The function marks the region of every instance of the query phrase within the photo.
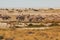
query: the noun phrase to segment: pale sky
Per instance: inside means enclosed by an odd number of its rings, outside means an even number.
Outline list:
[[[59,7],[60,9],[60,0],[0,0],[0,8],[40,8],[47,7],[50,8],[48,7],[53,8],[58,8]]]

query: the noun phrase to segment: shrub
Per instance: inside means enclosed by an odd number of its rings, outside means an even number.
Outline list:
[[[44,23],[43,25],[41,22],[40,27],[44,27]]]
[[[32,31],[28,32],[28,34],[34,34],[34,32],[30,32]]]
[[[14,27],[10,27],[11,32],[12,30],[16,30],[16,29],[15,25]]]
[[[33,24],[29,24],[28,26],[33,26]]]
[[[44,25],[43,24],[37,25],[30,24],[27,26],[32,27],[44,27]]]
[[[0,40],[3,39],[5,39],[3,38],[5,37],[0,35]]]
[[[59,26],[58,23],[53,23],[49,26]]]

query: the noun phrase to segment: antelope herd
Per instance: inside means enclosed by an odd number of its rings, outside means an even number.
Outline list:
[[[26,8],[26,9],[15,9],[13,8],[13,9],[8,9],[6,8],[6,9],[2,9],[2,8],[0,9],[0,40],[60,40],[60,9],[53,9],[53,8],[49,8],[49,9],[33,9],[33,8],[29,8],[29,9]],[[16,28],[16,29],[14,29],[15,27],[23,27],[23,28]],[[58,24],[59,26],[53,26],[53,25],[57,25]],[[36,28],[33,28],[33,25],[34,25],[34,27],[36,26]],[[32,28],[26,28],[31,26]],[[38,28],[37,26],[39,26]],[[5,29],[5,28],[7,28]],[[51,25],[52,25],[52,26]],[[44,26],[45,26],[45,27]],[[3,29],[2,29],[3,28]],[[12,28],[12,29],[11,29]]]
[[[12,26],[14,24],[17,24],[13,22],[24,23],[25,24],[25,23],[48,23],[48,24],[46,24],[46,25],[49,25],[49,23],[60,23],[60,9],[53,9],[53,8],[49,8],[49,9],[33,9],[33,8],[29,8],[29,9],[25,8],[25,9],[13,9],[13,8],[12,9],[8,9],[6,8],[6,9],[2,9],[2,8],[0,9],[0,23],[4,24],[5,23],[9,24],[10,26],[12,22]],[[45,25],[45,24],[44,25]]]

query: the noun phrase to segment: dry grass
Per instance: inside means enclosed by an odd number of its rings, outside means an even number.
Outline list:
[[[55,27],[57,28],[44,29],[25,29],[19,28],[14,30],[8,29],[0,29],[0,37],[2,35],[4,38],[4,40],[8,39],[15,40],[60,40],[60,28],[59,28]]]
[[[28,29],[20,28],[12,29],[14,28],[10,29],[0,29],[0,40],[2,39],[5,40],[60,40],[60,27],[52,27],[48,29],[34,29],[36,28],[32,29]],[[28,15],[26,14],[30,15],[28,14],[33,15],[44,15],[42,16],[46,15],[60,15],[60,9],[41,9],[40,11],[40,8],[37,12],[35,8],[35,12],[34,9],[30,9],[26,10],[22,9],[23,10],[13,9],[14,10],[10,9],[0,9],[0,14],[4,15],[8,15],[12,17],[13,18],[7,21],[14,21],[15,20],[16,22],[16,18],[14,18],[18,15],[22,15],[20,14]],[[0,21],[4,21],[5,20],[1,20],[0,18]],[[58,13],[59,14],[57,14],[57,13]],[[48,22],[49,22],[49,21],[48,20]]]

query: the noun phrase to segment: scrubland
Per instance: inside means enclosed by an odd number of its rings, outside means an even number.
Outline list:
[[[60,40],[60,9],[53,9],[53,8],[48,8],[48,9],[33,9],[33,8],[29,8],[29,9],[26,8],[25,9],[15,9],[13,8],[13,9],[8,9],[7,7],[6,9],[0,8],[0,40]],[[41,27],[44,27],[41,29]],[[26,24],[27,26],[25,27]],[[26,30],[25,28],[27,28]],[[32,30],[31,28],[33,28]],[[45,28],[48,27],[48,28]],[[28,25],[28,24],[30,24]],[[17,28],[17,27],[19,27]],[[21,28],[20,28],[21,27]],[[30,29],[29,29],[30,28]],[[37,28],[37,29],[36,28]],[[40,29],[39,29],[40,28]]]
[[[60,28],[56,28],[58,27],[54,28],[44,29],[29,29],[19,28],[13,29],[15,30],[9,29],[0,29],[0,40],[60,40]]]

